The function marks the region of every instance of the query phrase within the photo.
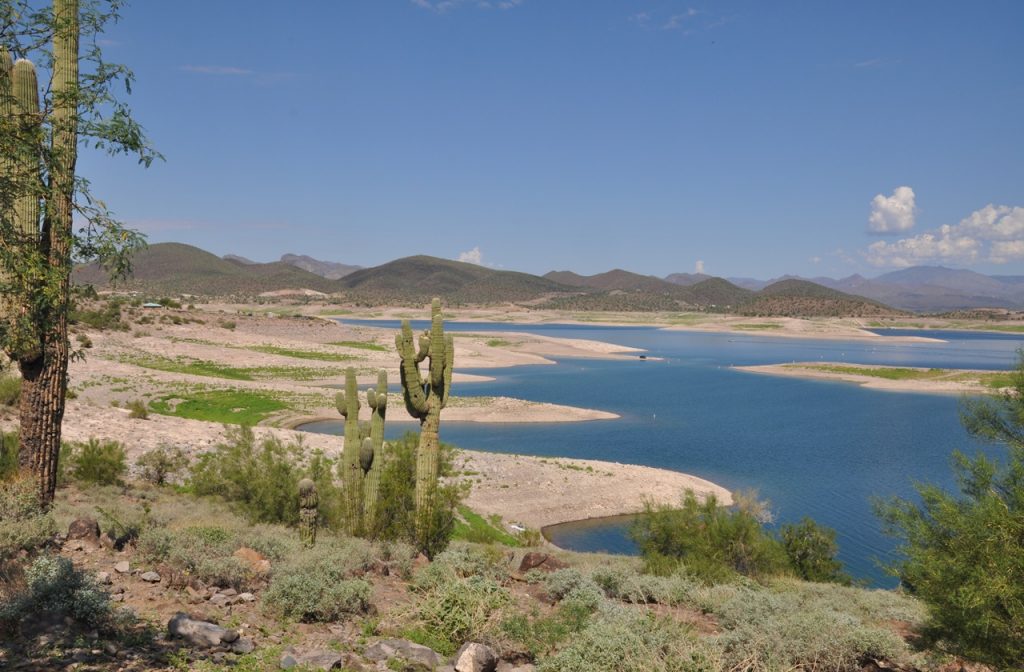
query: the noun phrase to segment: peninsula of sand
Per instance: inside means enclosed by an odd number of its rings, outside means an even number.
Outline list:
[[[973,395],[998,393],[1012,386],[1012,374],[1008,371],[998,371],[866,365],[836,362],[798,362],[794,363],[732,367],[736,370],[760,374],[844,382],[856,384],[866,388],[886,391],[939,394]]]

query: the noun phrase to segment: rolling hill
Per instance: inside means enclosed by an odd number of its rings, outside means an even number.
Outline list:
[[[773,283],[756,293],[737,310],[741,314],[755,316],[815,317],[824,316],[862,317],[899,315],[901,312],[883,304],[863,297],[849,294],[809,281],[790,278]]]

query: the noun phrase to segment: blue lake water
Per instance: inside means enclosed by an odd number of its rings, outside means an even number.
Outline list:
[[[980,450],[1002,457],[1000,448],[975,443],[960,426],[956,396],[880,392],[847,383],[766,376],[734,371],[731,366],[819,360],[871,364],[989,369],[1012,369],[1024,336],[970,332],[909,332],[945,342],[833,341],[675,331],[643,327],[453,323],[445,323],[451,331],[518,331],[559,337],[586,338],[646,349],[648,355],[665,361],[564,359],[555,366],[524,366],[505,369],[457,370],[497,377],[494,382],[458,383],[455,393],[461,396],[499,395],[612,411],[623,416],[619,420],[576,423],[526,424],[442,423],[442,439],[464,448],[548,456],[587,458],[667,468],[694,474],[733,489],[755,489],[771,503],[779,523],[795,521],[806,515],[837,530],[841,559],[853,575],[877,585],[894,585],[877,564],[890,557],[893,541],[883,536],[871,508],[872,497],[913,496],[912,482],[935,482],[954,488],[949,456],[956,448],[972,454]],[[548,527],[549,538],[559,546],[588,551],[634,552],[626,519]],[[347,324],[397,328],[398,322],[343,320]],[[340,423],[319,423],[308,430],[340,433]],[[390,424],[389,435],[401,434],[409,425]],[[897,330],[882,330],[883,335],[900,335]]]

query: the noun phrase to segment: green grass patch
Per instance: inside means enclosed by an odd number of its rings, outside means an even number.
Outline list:
[[[824,364],[826,365],[791,365],[787,367],[845,375],[854,375],[872,377],[890,380],[911,380],[974,383],[993,389],[1008,387],[1013,384],[1012,374],[1008,372],[994,372],[990,373],[939,368],[923,369],[900,367],[860,367]]]
[[[387,347],[374,343],[355,341],[337,341],[328,343],[328,345],[351,348],[361,349],[373,351],[388,351]]]
[[[271,415],[289,409],[289,404],[274,395],[256,391],[238,390],[209,390],[164,395],[150,402],[149,409],[158,414],[228,424],[256,425]]]
[[[747,324],[740,324],[732,325],[732,328],[739,330],[748,330],[752,331],[761,330],[768,330],[781,329],[782,325],[775,323],[751,323]]]
[[[493,516],[489,520],[474,512],[465,505],[458,505],[459,518],[455,524],[453,538],[476,543],[492,544],[496,543],[508,546],[517,547],[521,546],[520,541],[514,536],[504,530],[499,516]]]
[[[251,346],[245,348],[253,351],[299,359],[337,362],[346,361],[357,359],[355,356],[338,353],[328,353],[306,350],[290,349],[267,345]]]
[[[121,358],[122,362],[149,369],[206,377],[245,381],[280,379],[300,381],[321,380],[343,374],[340,369],[327,368],[323,369],[306,367],[269,366],[255,367],[237,367],[220,364],[215,362],[179,357],[173,359],[156,355],[147,354],[136,356],[126,356]]]

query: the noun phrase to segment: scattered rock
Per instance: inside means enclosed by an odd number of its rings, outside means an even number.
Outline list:
[[[257,551],[247,547],[241,547],[233,553],[233,557],[240,559],[248,563],[254,572],[260,574],[265,574],[269,572],[271,568],[271,562]]]
[[[223,590],[219,591],[221,595],[222,594],[228,597],[230,597],[234,596],[238,594],[236,590],[232,588],[228,588]]]
[[[238,640],[231,644],[231,649],[234,653],[241,654],[248,654],[255,650],[255,645],[252,639],[246,638],[239,638]]]
[[[344,658],[340,653],[322,649],[302,650],[289,649],[284,652],[279,664],[281,669],[290,669],[296,667],[324,670],[340,669]]]
[[[99,542],[100,530],[97,521],[91,518],[82,518],[74,520],[70,523],[67,535],[67,540],[82,540],[97,543]]]
[[[365,658],[376,661],[387,660],[396,657],[423,665],[430,669],[438,667],[444,664],[444,657],[429,648],[407,640],[395,639],[386,639],[377,642],[366,649]]]
[[[151,583],[157,583],[161,581],[161,576],[156,572],[152,571],[148,571],[140,575],[140,579],[146,582]]]
[[[112,581],[110,573],[105,571],[101,571],[96,574],[96,581],[102,585],[111,585]]]
[[[85,541],[79,539],[67,541],[65,545],[68,550],[73,551],[81,551],[85,549],[86,545]]]
[[[495,672],[499,658],[490,647],[479,643],[466,643],[457,652],[454,659],[454,667],[456,672]]]
[[[210,603],[216,606],[227,606],[229,599],[228,597],[222,594],[218,593],[209,598],[209,603]]]
[[[100,535],[98,540],[100,545],[104,548],[110,550],[114,550],[116,542],[108,533],[105,532]]]
[[[114,570],[118,573],[124,574],[130,572],[130,563],[127,561],[120,561],[114,565]]]
[[[202,593],[191,586],[186,586],[185,589],[187,596],[187,601],[191,604],[198,604],[206,599]]]
[[[179,612],[169,620],[167,628],[170,635],[184,639],[196,646],[209,647],[219,646],[223,641],[223,636],[228,632],[226,629],[209,622],[193,619],[187,613]]]
[[[237,631],[232,629],[228,629],[223,633],[221,637],[221,641],[227,643],[231,643],[237,641],[241,634]]]
[[[238,595],[239,599],[244,602],[252,602],[256,601],[256,596],[249,592],[245,592]]]
[[[537,569],[548,572],[551,572],[568,567],[567,564],[546,553],[538,552],[527,552],[520,563],[519,572],[526,572],[532,569]]]
[[[113,642],[107,641],[103,643],[103,651],[108,655],[112,656],[116,656],[119,651],[117,646]]]

